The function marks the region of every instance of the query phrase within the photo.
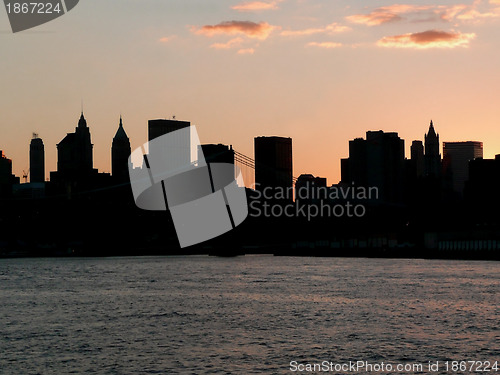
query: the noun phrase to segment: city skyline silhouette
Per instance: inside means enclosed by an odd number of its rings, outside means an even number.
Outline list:
[[[479,140],[484,142],[485,157],[491,159],[500,148],[499,112],[496,103],[498,76],[500,19],[497,5],[489,1],[423,5],[414,0],[403,7],[389,1],[373,4],[345,1],[327,3],[315,0],[307,4],[284,1],[266,10],[214,2],[195,7],[182,1],[131,3],[119,8],[93,0],[80,4],[64,16],[25,33],[12,34],[5,14],[0,20],[0,29],[10,32],[4,38],[4,68],[0,74],[3,89],[0,99],[2,149],[14,162],[15,174],[20,177],[28,165],[27,149],[21,147],[33,132],[38,132],[48,146],[58,143],[62,134],[70,131],[81,100],[93,132],[95,167],[104,172],[111,172],[109,145],[115,132],[117,119],[121,113],[134,149],[147,137],[143,124],[151,118],[186,118],[200,128],[200,137],[208,143],[231,144],[244,155],[251,155],[255,135],[277,135],[295,139],[295,175],[306,173],[323,176],[332,182],[340,180],[340,165],[336,162],[347,155],[347,140],[363,136],[366,130],[396,131],[405,141],[408,156],[411,139],[422,139],[422,124],[435,120],[444,141]],[[46,166],[56,166],[56,152],[51,146],[46,153]],[[101,16],[93,16],[97,7]]]
[[[485,152],[483,148],[483,142],[476,140],[456,140],[452,142],[445,140],[439,143],[439,136],[438,134],[435,147],[437,147],[437,151],[441,160],[444,153],[444,144],[446,143],[450,144],[464,142],[477,142],[481,144],[481,157],[486,159],[494,159],[497,154],[500,153],[500,148],[498,151],[492,150]],[[404,159],[411,159],[413,155],[412,146],[412,142],[424,142],[424,139],[428,136],[426,132],[423,137],[419,139],[415,139],[410,142],[403,140],[403,150],[402,150]],[[15,160],[8,157],[2,149],[5,158],[12,160],[12,169],[15,176],[20,178],[20,182],[26,182],[26,179],[30,172],[30,165],[23,167],[21,175],[16,175],[16,170],[20,169],[15,167]],[[44,150],[44,166],[43,173],[45,176],[45,181],[50,181],[50,177],[51,172],[56,172],[58,169],[58,163],[61,163],[56,159],[56,167],[47,166],[45,159],[45,153],[51,149],[47,150]],[[349,152],[338,161],[339,171],[339,179],[336,181],[329,180],[326,176],[328,174],[317,174],[316,177],[326,178],[330,186],[331,185],[342,181],[342,160],[347,156]],[[303,174],[311,174],[311,170],[316,168],[314,166],[306,166],[304,171],[297,173],[292,169],[293,178],[296,179]],[[121,114],[119,117],[118,133],[115,134],[115,138],[118,134],[122,134],[128,139],[127,135],[123,132],[123,119]],[[101,172],[111,174],[113,165],[112,154],[110,151],[109,164],[109,168],[99,171]],[[32,133],[33,137],[41,141],[43,146],[50,148],[43,141],[43,137],[37,133]],[[94,143],[92,143],[90,154],[90,159],[89,164],[94,165],[93,157],[94,153]],[[80,117],[80,122],[84,120],[86,126],[86,119],[84,115],[83,107],[82,109]],[[261,137],[276,137],[276,135],[255,135],[256,138]],[[174,114],[171,120],[182,123],[184,121],[176,119]],[[434,123],[432,119],[430,121],[430,129],[434,130]],[[214,144],[223,144],[219,141],[215,140]],[[65,141],[63,139],[56,144],[57,148],[60,142]],[[374,130],[367,130],[367,132],[377,132]],[[352,139],[359,139],[362,138],[358,136]],[[397,135],[398,134],[397,129],[393,129]],[[379,132],[387,132],[383,130],[376,130]],[[252,151],[252,156],[250,157],[252,160],[254,155]],[[493,155],[489,158],[485,155]],[[39,176],[36,182],[40,182]],[[43,172],[36,172],[40,175]],[[290,138],[286,135],[281,136]],[[130,141],[127,146],[130,147]],[[230,142],[231,147],[234,145]],[[141,143],[136,141],[133,143]],[[409,148],[409,152],[405,151]],[[247,156],[243,154],[243,158]],[[427,159],[425,163],[429,162]],[[147,120],[150,122],[153,120]],[[68,132],[67,134],[72,134]],[[122,176],[124,175],[122,171]],[[28,150],[29,152],[29,145]]]
[[[238,254],[244,247],[253,246],[259,252],[271,246],[278,246],[273,252],[279,255],[300,254],[307,241],[321,242],[317,255],[337,256],[354,255],[424,257],[477,257],[489,259],[497,257],[496,249],[500,247],[500,237],[495,214],[500,202],[494,191],[500,180],[500,154],[493,159],[483,159],[483,143],[475,141],[444,142],[441,155],[439,130],[431,120],[423,141],[414,139],[411,143],[411,159],[405,157],[405,141],[396,132],[366,131],[366,138],[349,139],[349,156],[340,160],[342,180],[337,183],[328,183],[326,178],[309,173],[294,177],[292,167],[295,162],[291,137],[255,136],[254,160],[225,144],[200,144],[193,149],[191,135],[196,133],[187,121],[158,119],[148,121],[149,144],[131,153],[130,142],[121,116],[110,150],[113,162],[113,174],[99,171],[93,164],[92,132],[82,111],[73,133],[68,133],[56,146],[58,155],[57,170],[50,172],[50,180],[46,182],[22,183],[20,178],[12,174],[12,162],[2,154],[0,174],[0,201],[5,210],[1,218],[5,228],[18,224],[9,215],[18,215],[23,225],[39,232],[42,239],[46,237],[45,226],[65,218],[59,225],[67,228],[51,240],[35,240],[27,254],[63,254],[66,247],[75,255],[101,255],[140,254],[147,236],[142,230],[131,236],[133,245],[111,246],[98,235],[107,227],[101,222],[107,215],[114,224],[130,225],[140,222],[156,239],[147,246],[147,253],[177,253],[172,220],[175,211],[165,207],[151,207],[150,196],[164,205],[168,201],[175,202],[175,210],[185,204],[196,208],[194,197],[206,196],[208,185],[217,183],[206,177],[203,188],[188,183],[194,196],[185,188],[162,177],[161,155],[171,154],[166,160],[175,167],[179,161],[186,168],[194,168],[194,158],[209,156],[208,171],[217,165],[217,159],[225,160],[232,169],[240,165],[254,173],[254,185],[246,182],[242,194],[247,196],[243,211],[249,211],[249,217],[229,233],[209,240],[208,244],[194,240],[188,251],[198,253],[210,248],[228,255]],[[31,169],[40,170],[46,146],[38,134],[34,134],[31,144]],[[156,181],[148,196],[142,197],[143,179],[147,174]],[[160,142],[167,133],[174,135],[168,147]],[[182,218],[184,238],[189,235],[189,222]],[[93,228],[91,237],[78,240],[89,228]],[[109,241],[126,241],[126,235]],[[174,191],[180,198],[173,198],[168,191]],[[65,226],[70,222],[80,223],[70,228]],[[16,236],[17,229],[7,236]],[[134,190],[135,206],[131,188],[135,186]],[[154,210],[146,214],[141,209]],[[203,228],[204,219],[197,223]],[[428,252],[436,249],[440,251],[434,254]]]

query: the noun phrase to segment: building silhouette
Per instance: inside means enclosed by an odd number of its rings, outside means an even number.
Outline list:
[[[83,113],[82,113],[74,133],[68,133],[64,139],[59,143],[57,145],[58,158],[57,165],[57,171],[60,175],[67,176],[79,176],[91,174],[93,170],[93,145],[91,142],[91,138],[90,131]]]
[[[429,178],[437,179],[441,177],[442,168],[441,165],[441,155],[439,151],[440,146],[439,139],[439,134],[436,133],[433,125],[433,121],[431,120],[428,133],[424,135],[425,143],[425,176]]]
[[[109,173],[98,173],[98,170],[93,168],[93,145],[91,142],[91,134],[85,118],[82,112],[74,133],[68,133],[62,141],[57,144],[57,171],[50,173],[50,183],[48,189],[48,195],[64,195],[67,199],[71,199],[75,194],[80,195],[84,195],[89,198],[95,197],[95,190],[111,185]]]
[[[316,204],[322,200],[327,200],[327,179],[322,177],[316,177],[311,174],[301,174],[297,179],[295,186],[295,198],[297,203],[302,204]]]
[[[152,141],[152,140],[161,136],[180,129],[189,127],[191,126],[190,122],[184,121],[164,119],[155,119],[148,121],[148,141]]]
[[[422,141],[417,140],[413,140],[411,147],[411,164],[414,169],[415,176],[418,178],[424,176],[425,170],[424,146]]]
[[[148,120],[148,136],[149,146],[148,154],[160,159],[165,159],[161,153],[167,153],[167,148],[169,148],[167,157],[169,165],[169,169],[183,168],[191,164],[192,160],[197,156],[192,154],[198,151],[191,149],[191,139],[190,122],[184,121],[163,119]],[[168,139],[160,138],[161,136],[187,128],[186,131],[170,135]],[[175,155],[175,160],[171,157]],[[170,149],[175,147],[175,150]]]
[[[0,150],[0,198],[7,198],[11,197],[12,193],[12,186],[15,184],[19,184],[20,179],[12,174],[12,160],[7,158],[4,154],[2,150]]]
[[[476,210],[484,212],[489,210],[497,216],[500,200],[500,155],[496,155],[495,159],[488,159],[478,158],[469,161],[469,177],[465,184],[464,194],[466,199],[473,204]]]
[[[112,176],[115,182],[127,182],[129,179],[128,164],[128,160],[130,156],[131,152],[131,148],[130,141],[123,127],[122,118],[120,115],[120,120],[118,129],[113,139],[112,144],[111,152],[112,170]]]
[[[483,143],[475,141],[466,141],[464,142],[443,142],[443,158],[444,170],[451,190],[460,197],[462,197],[464,192],[465,183],[469,178],[469,162],[477,158],[483,158]]]
[[[39,135],[33,132],[33,137],[30,144],[30,151],[29,155],[30,165],[30,183],[43,183],[45,180],[45,160],[44,147],[43,140],[37,136]]]
[[[255,168],[255,181],[257,190],[268,188],[274,189],[279,188],[284,190],[291,189],[293,185],[292,144],[292,139],[283,137],[273,136],[262,136],[254,138]]]
[[[232,146],[221,144],[203,144],[199,150],[198,159],[203,155],[207,163],[223,163],[234,164],[235,154]],[[201,156],[200,151],[202,154]]]
[[[349,158],[345,159],[341,162],[342,172],[342,183],[352,185],[367,187],[377,187],[378,191],[379,203],[400,203],[403,199],[403,193],[404,173],[405,169],[404,140],[400,138],[396,132],[390,132],[386,133],[381,131],[368,131],[366,134],[366,140],[359,138],[349,141]]]

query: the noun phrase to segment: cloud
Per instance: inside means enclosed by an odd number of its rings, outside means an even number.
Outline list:
[[[243,41],[243,39],[239,37],[235,38],[234,38],[225,43],[215,43],[210,46],[211,48],[220,49],[228,49],[239,46]]]
[[[245,2],[232,6],[231,9],[236,10],[242,12],[251,11],[270,10],[274,10],[278,9],[277,2],[277,1],[268,2],[258,1],[254,1],[250,2]]]
[[[252,48],[245,48],[247,49],[242,49],[238,50],[238,52],[237,53],[241,55],[246,54],[252,54],[256,51]]]
[[[285,30],[280,33],[280,35],[285,36],[297,36],[310,35],[324,33],[338,33],[350,30],[350,28],[346,26],[340,25],[336,23],[333,23],[323,28],[311,28],[300,30]]]
[[[496,8],[482,12],[477,9],[481,4],[481,0],[475,0],[471,6],[465,9],[465,11],[457,15],[456,17],[458,20],[473,21],[489,18],[495,18],[500,16],[500,8]],[[490,4],[500,5],[500,1],[497,3],[493,2],[499,0],[490,0]]]
[[[472,4],[468,5],[463,4],[449,5],[420,5],[398,4],[378,8],[367,14],[357,14],[345,17],[347,20],[353,23],[362,24],[369,26],[375,26],[389,23],[400,22],[437,22],[442,21],[451,22],[455,20],[468,21],[496,17],[500,16],[500,9],[497,8],[490,11],[482,12],[477,9],[481,6],[481,0],[475,0]],[[500,5],[500,0],[496,0],[490,0],[490,5],[497,1]]]
[[[378,41],[377,45],[382,47],[403,48],[425,49],[432,48],[445,48],[468,47],[471,40],[475,38],[476,34],[472,33],[465,34],[458,32],[449,32],[437,30],[428,30],[428,31],[385,37]]]
[[[402,21],[406,19],[400,14],[416,13],[429,10],[433,6],[423,6],[399,4],[389,6],[381,7],[374,10],[368,14],[358,14],[345,17],[348,21],[359,24],[364,24],[370,26],[374,26],[389,23]]]
[[[249,21],[226,21],[215,25],[206,25],[199,28],[193,27],[192,30],[195,34],[211,37],[215,35],[222,34],[232,35],[243,34],[248,37],[265,40],[276,27],[264,22],[257,23]]]
[[[171,35],[173,36],[168,36],[160,38],[158,41],[162,43],[167,43],[171,41],[176,38],[176,35]]]
[[[323,48],[327,49],[338,48],[342,46],[342,44],[341,43],[329,42],[311,42],[307,44],[307,46]]]

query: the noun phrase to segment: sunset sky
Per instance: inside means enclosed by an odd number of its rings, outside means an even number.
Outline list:
[[[202,143],[224,143],[253,158],[253,138],[264,134],[293,137],[294,177],[306,172],[327,178],[330,185],[340,179],[340,158],[348,156],[348,140],[364,136],[367,130],[396,131],[404,139],[408,157],[411,140],[422,139],[432,118],[442,141],[476,140],[484,142],[485,158],[500,153],[500,0],[458,1],[409,1],[397,3],[384,0],[276,0],[249,1],[225,0],[82,0],[71,12],[49,23],[28,31],[12,34],[5,10],[0,11],[1,68],[0,73],[0,149],[13,161],[14,173],[19,176],[29,167],[28,152],[32,132],[37,132],[44,142],[46,153],[46,176],[57,167],[56,144],[76,128],[82,103],[94,146],[94,167],[109,173],[111,143],[121,115],[133,149],[147,141],[147,119],[176,117],[196,125]]]

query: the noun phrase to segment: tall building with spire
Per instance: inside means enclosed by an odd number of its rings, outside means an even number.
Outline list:
[[[97,170],[93,168],[93,147],[89,127],[82,111],[79,121],[74,133],[68,133],[57,145],[57,171],[50,172],[50,183],[48,187],[48,195],[57,194],[65,194],[68,199],[71,199],[77,195],[84,195],[88,198],[88,194],[96,189],[101,188],[109,184],[109,174],[104,173],[100,174]]]
[[[30,159],[30,183],[43,183],[45,180],[45,167],[44,148],[44,144],[42,139],[37,136],[39,135],[33,132],[33,137],[30,144],[29,161]]]
[[[425,177],[438,178],[441,176],[441,155],[439,151],[440,147],[439,138],[439,134],[437,134],[434,128],[433,122],[431,119],[428,133],[424,136],[425,142],[425,154],[424,158],[425,162]]]
[[[120,115],[120,121],[118,129],[113,139],[111,152],[112,156],[112,175],[116,182],[124,182],[128,181],[129,176],[128,169],[128,159],[131,153],[131,148],[129,139],[123,127],[122,118]]]
[[[91,142],[91,135],[86,120],[82,111],[79,121],[74,133],[68,133],[64,139],[57,145],[58,156],[57,171],[62,174],[76,176],[76,175],[83,176],[92,173],[93,169],[93,146]]]

